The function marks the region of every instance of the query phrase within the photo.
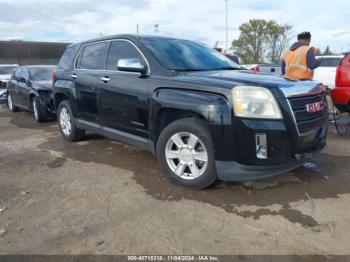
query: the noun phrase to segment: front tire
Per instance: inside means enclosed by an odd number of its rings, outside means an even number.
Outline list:
[[[8,96],[8,108],[9,108],[11,112],[18,112],[19,110],[19,108],[14,105],[11,93],[9,91]]]
[[[177,183],[184,186],[198,189],[202,189],[207,187],[214,183],[217,179],[214,153],[214,149],[210,132],[205,122],[196,118],[186,118],[175,121],[167,126],[160,135],[157,144],[157,157],[165,175]]]
[[[60,102],[58,109],[57,115],[59,127],[59,130],[62,136],[62,137],[68,141],[76,141],[80,140],[84,137],[85,133],[85,130],[79,129],[75,126],[74,118],[70,104],[67,100]]]
[[[49,114],[47,110],[41,103],[38,97],[35,96],[32,100],[32,105],[34,116],[37,122],[46,122],[48,119],[48,114]]]

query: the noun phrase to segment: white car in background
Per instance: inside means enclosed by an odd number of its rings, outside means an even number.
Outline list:
[[[315,58],[320,59],[321,59],[321,63],[319,67],[314,70],[314,80],[322,83],[328,87],[332,89],[335,87],[336,69],[340,62],[343,57],[343,55],[329,55],[327,56],[318,56]]]
[[[13,73],[18,67],[18,65],[16,64],[0,64],[0,104],[5,103],[6,103],[7,99],[7,91],[6,86],[7,88],[7,83],[10,79]]]

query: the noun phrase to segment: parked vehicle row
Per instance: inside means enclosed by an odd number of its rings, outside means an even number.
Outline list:
[[[284,173],[300,166],[305,155],[320,151],[326,144],[328,112],[325,86],[314,81],[291,82],[277,75],[262,74],[246,70],[227,57],[201,43],[173,38],[129,35],[116,35],[69,45],[56,67],[28,66],[17,68],[8,84],[8,105],[13,112],[19,109],[32,111],[39,122],[46,120],[49,114],[57,113],[59,130],[63,138],[69,141],[82,140],[87,130],[152,152],[157,158],[165,175],[181,185],[194,188],[206,188],[218,179],[226,181],[244,181],[266,178]],[[47,81],[53,70],[52,81]]]

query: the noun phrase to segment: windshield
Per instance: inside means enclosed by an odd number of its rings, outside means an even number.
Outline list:
[[[30,79],[34,81],[52,80],[52,74],[54,70],[54,67],[43,68],[39,67],[41,68],[37,67],[39,68],[31,68],[30,71]]]
[[[0,75],[8,75],[12,74],[17,67],[18,66],[0,66]]]
[[[191,41],[174,39],[154,38],[144,38],[140,40],[151,52],[163,66],[170,70],[183,71],[197,71],[241,69],[240,66],[215,50],[203,44]]]

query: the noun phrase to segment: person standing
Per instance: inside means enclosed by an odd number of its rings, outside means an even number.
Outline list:
[[[311,38],[310,32],[303,32],[298,35],[298,41],[292,45],[288,51],[286,51],[282,59],[282,75],[287,79],[295,81],[304,80],[312,80],[314,75],[314,69],[320,66],[320,59],[316,59],[317,49],[310,46]]]

